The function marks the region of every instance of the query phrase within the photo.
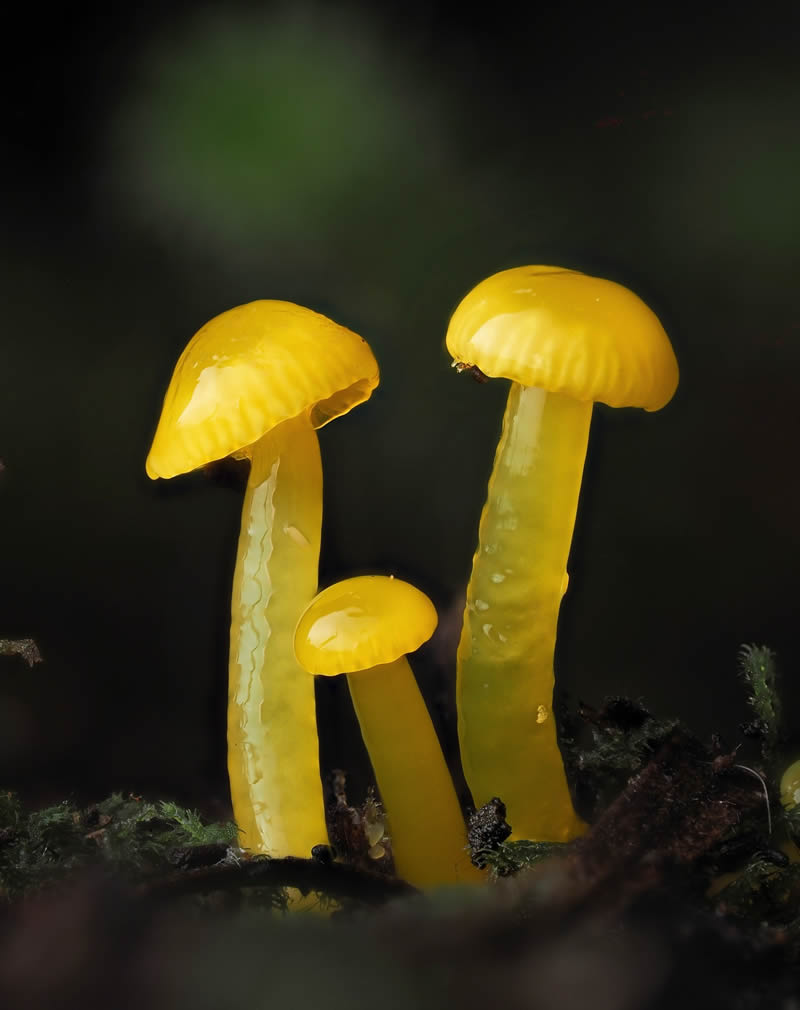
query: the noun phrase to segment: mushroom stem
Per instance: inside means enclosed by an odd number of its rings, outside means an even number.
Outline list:
[[[351,696],[386,811],[397,874],[416,886],[427,887],[451,883],[484,882],[485,875],[472,866],[468,852],[465,824],[449,771],[427,709],[407,660],[402,656],[391,663],[347,675]]]
[[[243,848],[276,856],[307,856],[314,845],[327,841],[319,763],[314,684],[294,658],[293,637],[297,619],[316,592],[321,529],[322,475],[318,439],[306,413],[282,423],[246,450],[252,462],[245,498],[233,585],[229,680],[228,735],[228,765],[234,817],[240,829]]]
[[[567,584],[566,568],[574,526],[593,403],[512,382],[488,492],[479,527],[479,542],[473,564],[458,655],[457,690],[459,739],[465,776],[477,807],[498,795],[506,805],[513,838],[563,842],[580,834],[584,826],[573,809],[558,745],[552,707],[554,680],[554,653],[559,606]]]

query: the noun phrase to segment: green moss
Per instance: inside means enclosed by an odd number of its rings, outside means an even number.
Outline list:
[[[8,900],[49,885],[77,870],[101,863],[122,874],[134,878],[172,869],[181,848],[234,843],[237,828],[232,823],[206,824],[196,812],[169,802],[152,802],[116,793],[100,803],[82,810],[67,800],[35,811],[25,811],[13,793],[0,793],[0,894]]]
[[[768,647],[749,644],[741,646],[739,653],[739,669],[740,675],[750,688],[748,701],[754,713],[754,720],[747,729],[749,735],[757,736],[761,740],[762,754],[765,760],[772,760],[781,735],[781,710],[777,667],[775,653]]]
[[[539,842],[524,840],[511,842],[503,842],[497,848],[489,850],[480,850],[479,854],[483,864],[489,868],[490,879],[495,880],[501,877],[508,877],[529,869],[550,857],[565,851],[567,846],[561,843]]]
[[[714,902],[719,910],[726,915],[756,923],[770,924],[774,926],[785,925],[797,919],[797,910],[800,897],[800,864],[782,863],[764,853],[757,853],[739,873],[733,881],[715,895]]]
[[[657,718],[650,713],[641,702],[622,697],[614,696],[606,699],[598,711],[583,705],[581,712],[585,731],[576,733],[573,740],[562,741],[566,765],[572,770],[576,781],[578,811],[590,822],[615,799],[633,776],[641,772],[663,744],[677,731],[686,732],[682,724],[677,718]]]

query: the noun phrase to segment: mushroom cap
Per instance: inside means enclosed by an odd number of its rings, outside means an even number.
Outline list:
[[[146,464],[148,476],[168,478],[245,449],[283,421],[309,411],[312,426],[319,427],[369,398],[379,379],[378,365],[366,341],[350,330],[309,309],[286,301],[260,300],[230,309],[209,321],[193,337],[177,362],[164,402],[162,413]]]
[[[445,342],[456,362],[476,366],[488,376],[509,378],[523,385],[538,387],[586,401],[601,401],[613,407],[638,406],[650,411],[661,409],[672,397],[678,384],[678,367],[670,341],[655,314],[631,291],[617,283],[559,267],[535,265],[516,268],[496,273],[475,286],[458,305],[451,319]]]
[[[342,581],[320,592],[301,615],[295,631],[295,652],[298,662],[310,673],[323,676],[334,676],[344,673],[353,673],[391,662],[415,650],[432,636],[438,622],[436,610],[426,595],[408,583],[388,576],[361,576]]]

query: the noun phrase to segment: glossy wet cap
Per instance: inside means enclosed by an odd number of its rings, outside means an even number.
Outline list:
[[[316,675],[329,676],[355,672],[391,662],[415,650],[432,636],[438,622],[435,608],[426,595],[406,582],[386,576],[362,576],[342,581],[320,592],[300,617],[295,634],[295,653],[298,661],[308,672]]]
[[[590,401],[601,401],[613,407],[636,406],[652,411],[662,408],[672,397],[678,384],[678,367],[670,341],[655,314],[633,292],[616,283],[558,267],[526,266],[500,272],[481,282],[460,302],[450,322],[446,340],[448,349],[457,363],[476,366],[489,377],[505,377],[527,386],[533,386]]]
[[[281,422],[309,411],[312,426],[319,427],[369,398],[379,379],[378,365],[367,342],[352,331],[307,308],[285,301],[259,300],[229,310],[207,322],[191,340],[178,361],[164,401],[162,413],[146,465],[149,477],[172,477],[243,450]]]

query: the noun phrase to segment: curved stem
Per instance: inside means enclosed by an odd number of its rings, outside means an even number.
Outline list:
[[[413,885],[422,887],[485,880],[485,875],[472,866],[468,852],[465,824],[449,771],[426,706],[406,658],[401,656],[397,661],[347,676],[350,692],[387,815],[397,874]]]
[[[464,773],[477,807],[498,795],[505,803],[514,838],[563,842],[581,833],[582,825],[573,808],[558,747],[552,708],[554,681],[553,663],[559,607],[567,582],[566,567],[572,538],[593,404],[513,383],[510,393],[479,532],[458,653],[457,694],[459,736]]]
[[[327,841],[320,773],[313,678],[309,677],[294,658],[293,639],[296,622],[317,588],[322,502],[322,476],[318,439],[306,416],[282,423],[249,449],[251,461],[233,583],[228,716],[228,764],[234,815],[241,832],[241,845],[250,850],[275,856],[308,855],[313,846]]]

